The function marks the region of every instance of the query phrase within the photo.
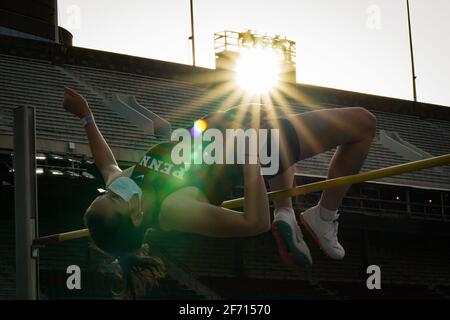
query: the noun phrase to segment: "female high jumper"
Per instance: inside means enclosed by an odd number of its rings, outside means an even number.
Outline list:
[[[164,276],[164,267],[160,259],[149,254],[148,246],[143,242],[147,228],[158,228],[163,231],[179,231],[214,237],[237,237],[254,236],[272,230],[278,245],[281,257],[286,263],[307,266],[312,265],[312,259],[299,225],[303,226],[327,256],[333,259],[342,259],[346,253],[338,240],[338,209],[349,186],[336,187],[322,191],[319,203],[303,212],[297,217],[294,212],[291,197],[274,201],[274,216],[272,224],[265,180],[272,190],[293,188],[295,163],[337,147],[328,169],[328,179],[358,173],[370,149],[376,128],[376,117],[366,109],[357,107],[349,108],[327,109],[277,117],[276,119],[261,119],[255,127],[279,130],[279,170],[272,176],[262,176],[260,163],[236,165],[220,164],[188,166],[174,163],[170,157],[174,142],[161,143],[149,149],[138,164],[122,171],[119,167],[111,150],[97,127],[88,102],[73,89],[66,88],[63,105],[66,110],[81,119],[84,126],[95,163],[105,182],[107,191],[96,198],[86,210],[84,219],[92,240],[99,249],[118,260],[121,268],[123,285],[120,295],[125,298],[143,294],[146,287],[151,286]],[[235,186],[244,184],[244,203],[242,212],[219,207]],[[237,128],[240,124],[225,111],[207,119],[208,128]],[[159,165],[148,165],[153,159]]]

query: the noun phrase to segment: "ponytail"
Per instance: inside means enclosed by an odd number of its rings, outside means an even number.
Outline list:
[[[113,293],[116,298],[127,299],[136,299],[142,296],[144,296],[148,289],[158,285],[158,280],[164,278],[166,273],[165,267],[163,261],[158,257],[150,255],[150,249],[148,244],[143,244],[139,249],[133,252],[124,254],[117,258],[121,269],[118,275],[119,281],[119,291],[113,292]]]

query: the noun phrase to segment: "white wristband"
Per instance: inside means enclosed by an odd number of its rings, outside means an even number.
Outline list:
[[[82,123],[82,124],[84,128],[87,124],[95,122],[94,121],[94,119],[92,114],[86,116],[85,117],[80,119],[80,120]]]

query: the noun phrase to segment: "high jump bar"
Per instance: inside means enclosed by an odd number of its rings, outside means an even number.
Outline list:
[[[295,187],[288,189],[272,191],[267,193],[269,200],[274,200],[306,194],[326,189],[368,181],[425,169],[450,164],[450,154],[439,156],[407,163],[356,174],[326,180]],[[89,236],[88,228],[74,231],[51,235],[34,239],[33,246],[40,246],[57,243]],[[244,203],[244,198],[238,198],[223,202],[221,207],[232,209],[242,207]]]

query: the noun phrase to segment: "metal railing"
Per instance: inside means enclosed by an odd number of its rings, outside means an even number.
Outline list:
[[[415,217],[433,220],[450,220],[450,203],[447,204],[442,200],[438,203],[431,202],[427,203],[415,201],[382,199],[378,198],[372,198],[361,196],[346,196],[342,202],[341,209],[346,212],[363,214],[377,216],[404,216],[413,218]],[[308,199],[298,204],[299,207],[306,208],[316,205],[319,200],[319,194],[314,195],[310,195]]]

